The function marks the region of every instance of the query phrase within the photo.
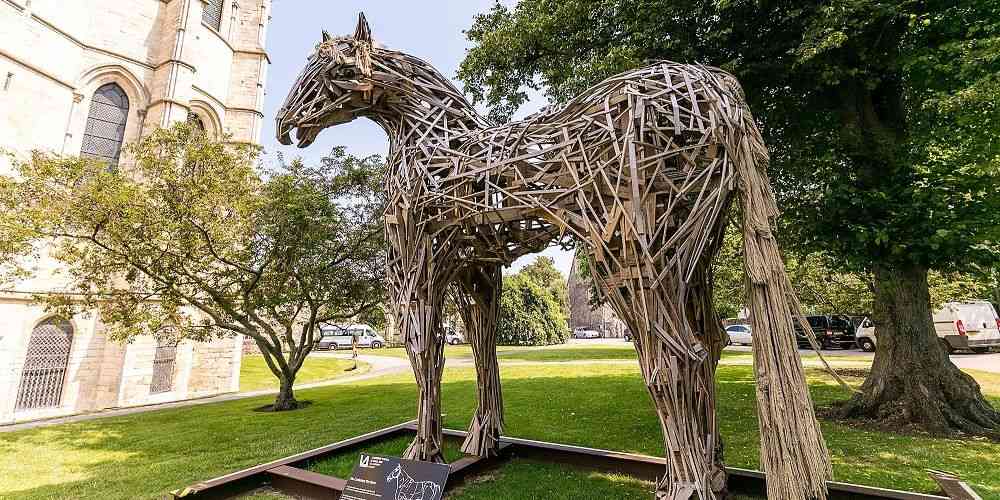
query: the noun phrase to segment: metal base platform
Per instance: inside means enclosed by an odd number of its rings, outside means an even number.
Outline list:
[[[410,421],[198,483],[172,492],[173,498],[186,500],[229,499],[258,488],[266,486],[299,498],[323,500],[339,499],[347,480],[310,471],[299,467],[333,455],[360,449],[370,444],[405,435],[416,434],[416,421]],[[665,470],[665,459],[656,457],[503,436],[499,455],[489,458],[466,456],[450,464],[451,470],[446,490],[461,485],[466,477],[487,469],[499,467],[512,457],[565,464],[584,469],[625,474],[645,481],[655,481]],[[969,497],[932,495],[836,482],[828,482],[830,500],[870,500],[885,499],[908,500],[944,500]],[[729,491],[735,493],[765,496],[765,476],[763,472],[727,467]],[[464,431],[444,429],[445,438],[461,440],[467,435]]]

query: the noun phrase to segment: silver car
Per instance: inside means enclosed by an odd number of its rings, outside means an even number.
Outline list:
[[[732,345],[752,345],[752,329],[750,325],[731,325],[725,328]]]

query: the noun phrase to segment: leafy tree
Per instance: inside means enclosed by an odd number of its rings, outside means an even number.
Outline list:
[[[543,256],[538,256],[533,262],[521,269],[520,273],[533,280],[549,292],[552,297],[560,307],[560,312],[568,320],[570,315],[569,296],[567,285],[567,280],[555,266],[555,262],[551,257]]]
[[[368,309],[360,314],[357,318],[360,323],[366,324],[377,330],[384,331],[387,327],[386,306],[384,303]]]
[[[596,282],[592,278],[590,265],[586,250],[579,246],[574,251],[574,258],[577,264],[575,269],[570,272],[576,272],[578,278],[585,281],[589,285],[588,290],[588,303],[591,308],[595,309],[605,303],[605,301]]]
[[[882,330],[872,371],[861,392],[842,408],[843,416],[918,426],[930,431],[1000,435],[1000,415],[983,397],[977,383],[950,363],[933,330],[927,270],[947,272],[997,267],[1000,214],[1000,143],[994,139],[1000,130],[1000,6],[999,0],[822,0],[796,1],[702,0],[523,0],[512,8],[500,4],[478,17],[466,34],[473,44],[458,72],[471,96],[490,105],[493,118],[506,119],[526,97],[524,87],[542,88],[557,101],[563,101],[602,78],[655,58],[719,65],[740,79],[772,152],[772,180],[785,210],[783,235],[803,252],[826,249],[844,271],[870,273],[874,282],[873,313]]]
[[[255,170],[256,148],[214,141],[190,125],[182,124],[170,129],[157,129],[127,149],[135,164],[115,170],[92,160],[35,153],[30,161],[15,164],[17,221],[39,237],[54,238],[55,255],[66,267],[71,295],[46,296],[50,306],[67,314],[97,309],[112,339],[124,341],[144,334],[201,340],[240,333],[254,340],[281,386],[273,407],[280,411],[298,407],[292,388],[297,372],[312,349],[319,323],[345,321],[371,309],[383,302],[383,251],[377,158],[356,159],[337,148],[314,169],[295,161],[263,176]]]
[[[793,254],[786,255],[786,269],[806,314],[848,314],[871,315],[874,285],[870,274],[848,272],[839,268],[835,259],[828,252],[814,252],[803,255]],[[734,316],[745,306],[744,295],[745,291],[743,270],[742,237],[740,232],[731,227],[727,229],[726,239],[714,264],[715,285],[714,290],[716,306],[722,316]],[[946,302],[990,298],[992,291],[991,281],[981,273],[945,273],[930,271],[928,277],[931,307],[936,308]]]
[[[26,258],[34,254],[33,235],[27,225],[23,224],[17,214],[17,203],[15,195],[18,185],[12,177],[0,176],[0,288],[19,279],[28,277],[30,273],[25,267]]]
[[[713,302],[721,319],[737,317],[746,304],[746,291],[744,267],[742,248],[742,233],[733,223],[726,226],[726,234],[713,265]]]
[[[570,334],[566,317],[562,314],[560,306],[550,292],[524,272],[509,276],[505,276],[502,290],[500,316],[497,328],[497,343],[501,345],[544,345],[564,343]]]

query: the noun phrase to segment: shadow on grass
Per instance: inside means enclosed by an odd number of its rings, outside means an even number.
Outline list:
[[[414,385],[405,375],[366,382],[296,391],[314,404],[295,412],[257,413],[251,410],[271,401],[265,397],[95,420],[0,435],[0,497],[35,498],[158,498],[172,489],[412,419],[416,409]],[[637,370],[623,366],[595,365],[584,367],[512,367],[503,369],[507,435],[661,456],[664,452],[659,424]],[[825,422],[822,427],[833,456],[836,480],[928,492],[936,490],[922,469],[931,468],[952,471],[975,485],[984,498],[1000,500],[1000,444],[925,438],[861,431]],[[719,369],[718,400],[719,420],[729,466],[758,468],[758,434],[752,373],[747,366],[724,366]],[[447,427],[465,430],[475,405],[475,384],[472,369],[448,369],[443,390],[444,423]],[[811,382],[814,401],[820,406],[848,396],[845,391],[825,378]],[[499,485],[492,496],[479,497],[472,486],[463,498],[507,498]],[[615,480],[611,491],[632,491],[633,485]],[[575,476],[552,471],[552,482]],[[629,492],[612,498],[631,498]]]

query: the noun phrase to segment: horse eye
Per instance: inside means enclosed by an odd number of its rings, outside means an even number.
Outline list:
[[[351,78],[355,77],[355,72],[352,68],[347,68],[342,71],[342,75],[347,78]]]

